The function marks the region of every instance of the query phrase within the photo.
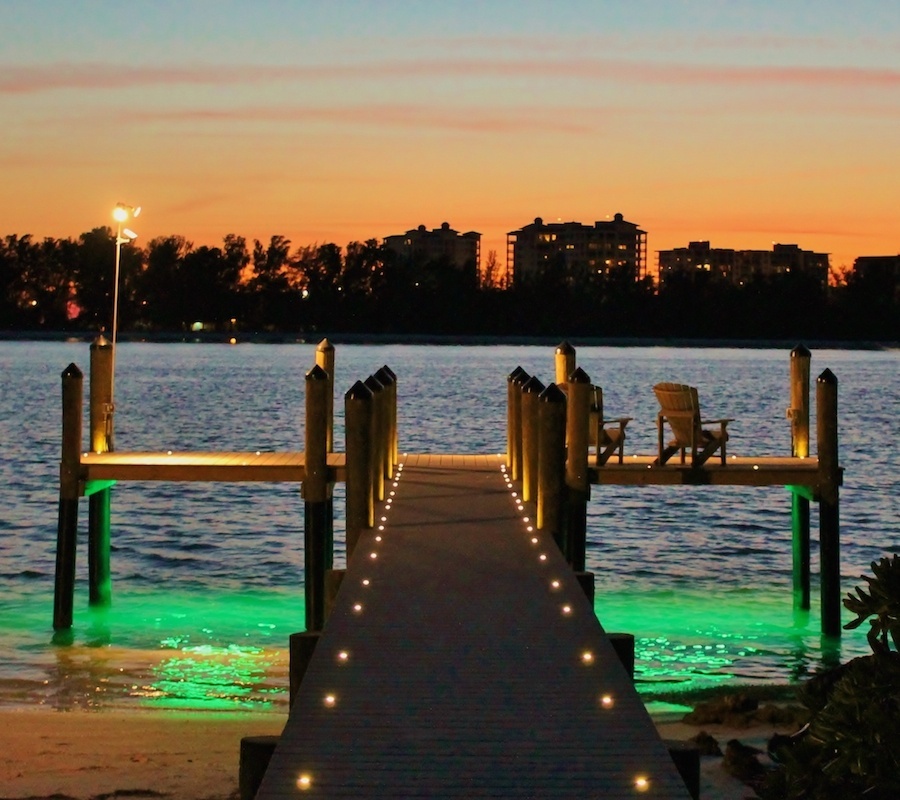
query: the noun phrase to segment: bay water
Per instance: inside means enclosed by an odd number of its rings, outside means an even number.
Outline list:
[[[86,502],[82,503],[74,627],[69,638],[54,637],[52,626],[60,442],[61,372],[72,362],[88,374],[89,346],[84,342],[0,341],[0,705],[103,708],[137,706],[197,709],[286,708],[288,635],[303,628],[303,505],[298,486],[285,484],[119,483],[112,491],[113,607],[99,610],[87,607]],[[719,685],[796,682],[821,667],[868,652],[864,630],[847,631],[838,642],[820,636],[815,507],[813,503],[813,608],[807,614],[792,609],[790,496],[783,487],[603,487],[592,487],[588,524],[588,569],[596,573],[596,612],[605,629],[635,634],[637,686],[649,701],[667,691]],[[123,343],[117,349],[115,438],[117,450],[303,450],[304,373],[314,364],[315,344]],[[386,363],[397,375],[401,452],[500,453],[506,448],[506,376],[518,365],[548,384],[554,377],[553,346],[349,344],[336,347],[335,450],[343,450],[342,394]],[[654,383],[665,380],[697,385],[705,417],[732,417],[730,455],[790,455],[789,349],[579,346],[577,362],[603,390],[606,417],[631,416],[625,452],[650,454],[656,447]],[[900,416],[900,352],[893,350],[814,350],[812,363],[813,441],[816,374],[829,367],[839,379],[840,461],[845,470],[841,499],[841,561],[844,592],[860,584],[872,561],[900,550],[900,458],[895,442]],[[343,501],[340,484],[336,490],[336,566],[343,565]]]

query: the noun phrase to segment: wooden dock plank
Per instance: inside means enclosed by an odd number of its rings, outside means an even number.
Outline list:
[[[477,469],[450,466],[421,456],[407,458],[384,531],[363,534],[299,692],[257,798],[264,800],[302,796],[335,798],[492,797],[517,798],[636,797],[639,777],[649,780],[648,797],[684,798],[688,795],[652,723],[574,577],[548,535],[531,533],[517,511],[500,471],[501,457],[483,456]],[[298,780],[309,779],[308,789],[298,792]]]
[[[700,468],[692,468],[689,463],[683,466],[675,458],[662,467],[653,464],[655,456],[627,456],[622,464],[610,462],[600,467],[593,466],[589,467],[589,479],[592,484],[621,485],[718,485],[753,486],[794,485],[816,488],[821,480],[817,458],[772,457],[729,457],[725,466],[716,461],[708,461]]]
[[[270,453],[252,452],[124,452],[84,453],[80,458],[81,475],[84,482],[102,480],[167,481],[217,481],[302,482],[305,477],[305,460],[303,452]],[[346,477],[344,454],[330,454],[327,459],[332,481],[342,481]]]
[[[305,460],[303,452],[124,452],[84,453],[81,457],[82,480],[217,481],[302,482],[305,477]],[[599,485],[732,485],[759,486],[780,485],[804,487],[815,491],[821,480],[817,458],[767,457],[730,457],[726,465],[710,462],[698,469],[672,461],[661,467],[653,466],[654,455],[627,456],[623,464],[610,462],[600,467],[589,467],[589,482]],[[489,454],[411,454],[407,456],[409,466],[481,469],[501,457]],[[332,481],[344,481],[346,474],[345,455],[340,453],[328,454],[328,464]]]

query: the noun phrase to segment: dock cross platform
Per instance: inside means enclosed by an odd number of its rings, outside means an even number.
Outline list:
[[[501,456],[415,456],[402,459],[375,527],[362,535],[350,560],[332,610],[293,701],[289,717],[256,796],[261,800],[306,797],[341,798],[685,798],[690,797],[663,743],[574,574],[549,534],[536,530],[525,505],[516,498]]]

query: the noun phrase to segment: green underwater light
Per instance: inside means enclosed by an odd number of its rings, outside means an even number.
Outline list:
[[[638,690],[647,698],[675,690],[687,692],[719,686],[755,683],[790,684],[809,676],[820,668],[867,652],[864,637],[846,635],[840,640],[823,637],[820,632],[817,612],[795,612],[779,587],[754,589],[702,593],[698,592],[648,589],[625,592],[598,593],[595,602],[596,615],[607,631],[625,631],[635,635],[635,679]]]

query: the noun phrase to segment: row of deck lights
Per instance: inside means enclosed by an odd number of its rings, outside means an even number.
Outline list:
[[[525,511],[525,506],[516,488],[505,463],[500,465],[501,472],[512,497],[516,505],[517,510],[521,513]],[[633,785],[637,792],[647,792],[650,787],[650,781],[646,776],[640,775],[634,779]],[[604,693],[599,696],[599,704],[601,708],[607,710],[613,708],[615,704],[613,694]],[[591,650],[583,650],[580,656],[581,663],[586,666],[593,665],[595,661],[594,654]],[[528,533],[533,534],[535,529],[529,516],[523,514],[522,518]],[[558,578],[552,578],[550,582],[551,591],[559,591],[562,584]],[[561,612],[564,617],[572,614],[572,606],[568,603],[561,605]],[[540,544],[539,536],[532,535],[530,539],[531,543],[536,546]],[[541,552],[538,557],[539,561],[543,563],[547,561],[547,553]]]
[[[403,469],[403,463],[399,462],[396,467],[396,472],[384,504],[383,512],[377,522],[376,528],[379,532],[373,537],[377,546],[383,542],[382,533],[385,529],[388,518],[388,513],[391,509]],[[313,777],[310,773],[304,772],[297,777],[296,786],[300,791],[307,791],[313,788]],[[324,695],[322,699],[323,706],[327,708],[335,708],[339,702],[336,693],[330,692]],[[347,649],[339,649],[335,656],[336,663],[340,666],[349,664],[351,655]],[[356,614],[361,614],[363,610],[363,603],[358,601],[352,605],[352,611]],[[371,585],[370,577],[363,577],[359,583],[364,590]],[[373,549],[369,554],[370,562],[378,559],[378,551]]]

